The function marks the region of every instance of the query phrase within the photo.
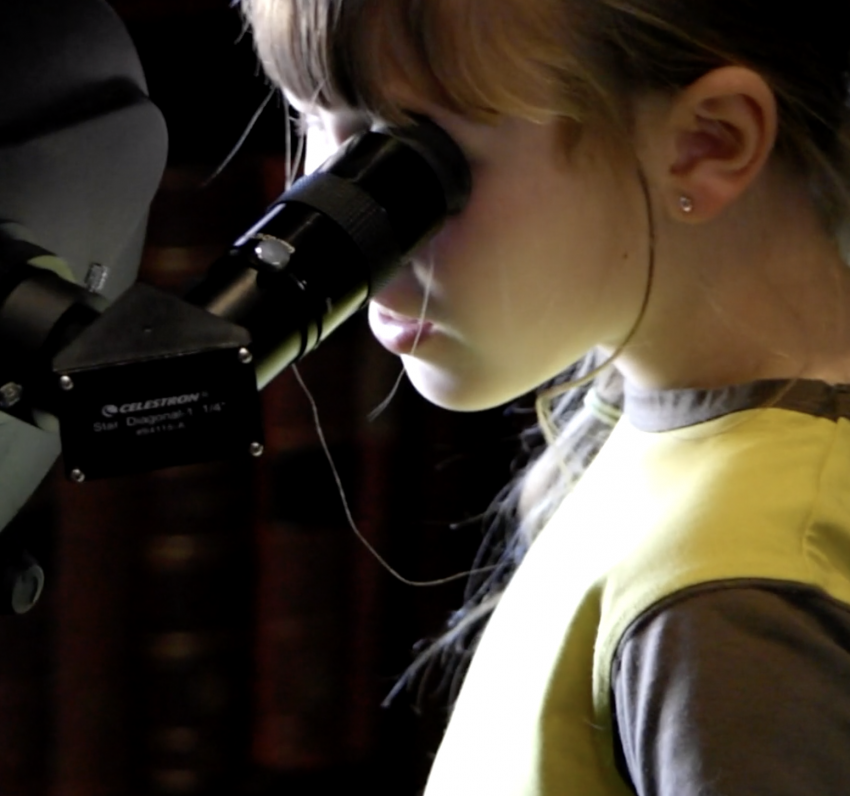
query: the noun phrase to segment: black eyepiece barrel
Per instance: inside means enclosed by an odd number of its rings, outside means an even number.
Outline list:
[[[268,213],[236,242],[229,255],[214,265],[205,281],[186,298],[190,301],[249,330],[261,386],[287,365],[307,353],[384,286],[415,249],[437,231],[447,217],[463,209],[471,189],[471,177],[464,155],[451,138],[438,126],[426,119],[408,127],[374,130],[352,138],[316,172],[298,181],[273,204]]]

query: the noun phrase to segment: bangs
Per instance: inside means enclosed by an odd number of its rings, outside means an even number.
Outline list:
[[[482,122],[506,115],[540,121],[563,116],[581,121],[590,106],[593,82],[585,67],[575,30],[567,30],[564,0],[242,0],[243,10],[253,30],[258,56],[272,81],[306,103],[328,108],[353,108],[399,124],[407,119],[402,96],[413,96]]]

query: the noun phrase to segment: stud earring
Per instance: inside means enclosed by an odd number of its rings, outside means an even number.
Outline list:
[[[692,213],[694,209],[694,202],[692,198],[684,194],[679,196],[679,206],[683,213],[688,214]]]

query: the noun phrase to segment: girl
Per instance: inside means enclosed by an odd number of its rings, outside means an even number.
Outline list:
[[[582,444],[581,418],[612,419],[611,389],[591,392],[581,412],[559,428],[556,401],[548,450],[523,484],[521,533],[542,529],[501,599],[478,645],[428,784],[427,795],[708,796],[846,794],[850,779],[850,397],[850,306],[850,277],[839,244],[848,213],[848,93],[850,6],[833,0],[797,7],[755,0],[243,0],[265,68],[313,121],[311,136],[339,141],[379,120],[402,122],[412,113],[428,115],[464,149],[474,174],[471,201],[371,304],[369,320],[379,341],[402,357],[407,374],[425,398],[451,409],[471,410],[498,405],[550,380],[590,351],[614,368],[625,384],[624,414],[588,470],[577,479],[568,451]]]

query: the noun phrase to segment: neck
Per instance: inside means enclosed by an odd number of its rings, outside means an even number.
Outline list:
[[[803,377],[835,383],[850,383],[850,270],[841,257],[836,242],[825,232],[804,190],[791,177],[772,171],[720,216],[702,224],[686,224],[657,212],[655,271],[646,316],[616,364],[629,381],[648,388],[700,387],[708,388],[761,379]]]

